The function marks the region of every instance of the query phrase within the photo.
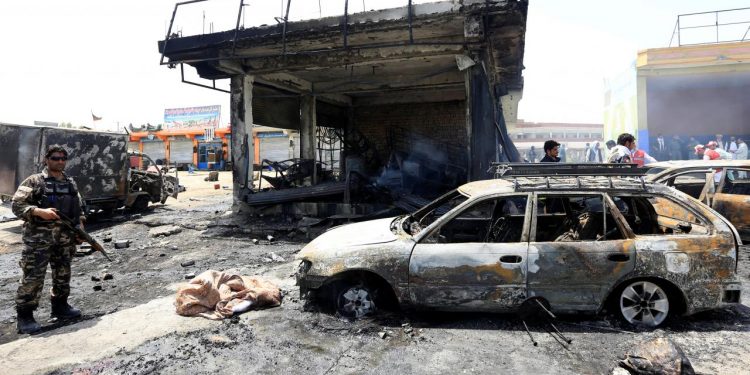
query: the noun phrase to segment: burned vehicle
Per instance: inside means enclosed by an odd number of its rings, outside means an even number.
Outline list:
[[[394,299],[403,307],[452,311],[515,312],[528,298],[543,299],[555,313],[597,313],[605,309],[618,312],[629,324],[657,327],[673,314],[688,314],[739,303],[741,290],[736,271],[741,240],[733,226],[724,218],[692,197],[661,184],[647,182],[633,171],[633,177],[622,177],[623,171],[612,171],[610,176],[546,176],[537,170],[525,176],[522,170],[517,176],[468,183],[446,194],[412,214],[337,227],[321,235],[301,250],[297,279],[302,295],[327,299],[340,315],[356,318],[371,313],[385,300]]]
[[[750,241],[750,160],[718,160],[712,161],[692,160],[690,161],[673,161],[650,164],[647,178],[651,181],[662,183],[675,188],[703,202],[727,218],[736,228],[745,242]]]
[[[178,178],[167,174],[166,168],[158,168],[155,163],[147,154],[131,151],[127,153],[131,162],[131,167],[129,170],[129,189],[126,201],[125,206],[135,211],[142,211],[148,208],[149,203],[165,203],[169,197],[177,198],[179,191],[179,182]]]
[[[9,197],[13,195],[20,184],[29,175],[40,172],[43,167],[44,150],[51,145],[56,144],[62,146],[71,152],[70,158],[67,163],[65,173],[75,180],[85,204],[84,209],[87,215],[99,212],[109,215],[122,206],[138,211],[148,208],[149,202],[165,202],[169,196],[176,198],[179,186],[176,176],[169,176],[160,169],[150,168],[150,172],[141,169],[155,164],[147,155],[139,153],[132,154],[127,151],[127,134],[74,129],[19,125],[0,123],[0,193],[0,197]]]

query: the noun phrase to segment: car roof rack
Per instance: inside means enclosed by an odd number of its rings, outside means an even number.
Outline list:
[[[566,177],[591,176],[614,177],[641,177],[645,175],[649,168],[644,168],[632,163],[512,163],[492,162],[488,173],[494,173],[494,178],[525,177]]]

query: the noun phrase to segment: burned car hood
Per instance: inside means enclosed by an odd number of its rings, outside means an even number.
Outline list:
[[[399,238],[391,231],[389,227],[394,218],[387,218],[345,225],[334,228],[322,234],[305,246],[299,255],[309,252],[326,251],[344,249],[355,246],[392,242]]]

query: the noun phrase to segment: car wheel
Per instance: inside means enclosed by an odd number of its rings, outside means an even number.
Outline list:
[[[663,323],[669,315],[670,309],[670,300],[664,289],[657,284],[650,281],[643,280],[633,282],[622,289],[619,298],[619,308],[620,314],[624,320],[633,325],[649,327],[657,327]]]
[[[358,284],[342,283],[337,290],[336,299],[336,310],[338,314],[344,317],[352,319],[358,319],[368,315],[372,315],[376,312],[376,308],[374,290],[366,285]]]
[[[131,209],[136,212],[142,212],[147,210],[149,203],[149,199],[146,195],[142,195],[138,197],[137,197],[134,203],[132,204]]]

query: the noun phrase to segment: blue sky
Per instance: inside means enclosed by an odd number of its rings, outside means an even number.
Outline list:
[[[91,111],[103,118],[101,126],[113,129],[118,124],[161,123],[165,108],[221,104],[223,108],[222,122],[228,122],[228,95],[180,83],[179,71],[158,65],[157,41],[163,39],[175,0],[133,0],[126,2],[94,0],[63,1],[49,0],[27,1],[0,1],[0,33],[3,44],[3,56],[0,63],[0,122],[31,124],[33,120],[90,124]],[[667,46],[678,14],[723,9],[750,7],[750,1],[722,0],[651,0],[530,0],[525,53],[525,86],[518,116],[528,121],[574,122],[602,123],[603,79],[625,69],[635,58],[639,49]],[[216,0],[207,12],[206,29],[212,25],[218,31],[233,23],[237,0]],[[248,0],[254,11],[247,23],[259,23],[281,13],[279,0]],[[195,9],[178,15],[179,27],[187,34],[198,32],[203,26],[201,9]],[[319,10],[315,1],[292,1],[292,19],[317,17]],[[365,0],[366,9],[396,6],[404,0]],[[336,9],[344,2],[339,0],[322,0],[322,15],[342,13]],[[350,6],[356,12],[363,8],[361,1],[353,0]],[[745,13],[745,20],[750,20],[750,13]],[[296,11],[295,5],[306,8]]]

